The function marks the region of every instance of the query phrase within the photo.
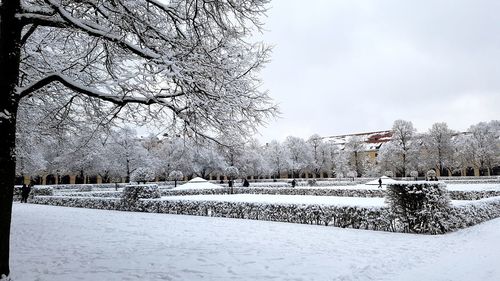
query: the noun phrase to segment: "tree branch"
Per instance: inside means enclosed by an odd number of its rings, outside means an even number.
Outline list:
[[[92,36],[102,38],[115,43],[121,47],[128,50],[137,55],[143,58],[153,60],[160,59],[161,57],[158,53],[148,50],[139,47],[131,43],[124,40],[122,36],[119,36],[109,33],[109,31],[104,31],[100,29],[95,25],[92,27],[83,23],[83,22],[76,18],[75,18],[69,13],[59,4],[52,0],[45,0],[46,3],[50,5],[59,15],[59,16],[71,26],[78,29],[83,31]]]

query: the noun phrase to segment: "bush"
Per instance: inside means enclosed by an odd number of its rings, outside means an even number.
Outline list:
[[[160,198],[160,194],[158,188],[158,186],[154,184],[155,185],[130,185],[126,186],[123,190],[122,199],[125,203],[134,204],[140,199],[149,199]]]
[[[48,186],[34,186],[32,189],[30,194],[34,196],[50,196],[54,194],[53,189],[52,187]]]
[[[394,175],[394,173],[392,171],[388,170],[389,171],[385,171],[384,174],[385,176],[390,177],[392,178]]]
[[[142,182],[144,183],[154,180],[155,176],[154,172],[151,169],[143,167],[139,167],[141,168],[137,168],[131,175],[131,180],[138,183]]]
[[[234,179],[238,177],[239,173],[239,169],[233,166],[230,166],[225,169],[225,175],[230,179]]]
[[[80,192],[88,192],[92,191],[92,186],[90,185],[82,185],[84,186],[80,186],[77,191]]]
[[[184,176],[182,172],[183,171],[176,170],[174,170],[170,172],[168,176],[169,179],[174,181],[174,187],[177,187],[177,181],[182,180]]]
[[[444,185],[439,183],[417,182],[401,182],[394,184],[387,185],[386,200],[392,213],[395,217],[397,223],[403,224],[404,232],[423,233],[428,233],[432,234],[445,233],[447,230],[447,218],[451,207],[451,203]]]
[[[311,186],[317,186],[317,183],[315,179],[311,179],[309,180],[308,181],[308,185]]]

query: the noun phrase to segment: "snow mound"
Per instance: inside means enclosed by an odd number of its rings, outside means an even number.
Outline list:
[[[211,183],[204,179],[199,177],[195,177],[186,183],[175,188],[173,188],[173,190],[177,190],[194,189],[215,189],[224,188],[220,186],[212,183]]]

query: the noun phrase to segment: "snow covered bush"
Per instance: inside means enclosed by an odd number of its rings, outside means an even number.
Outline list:
[[[312,186],[317,186],[317,181],[315,179],[311,179],[306,182],[308,182],[308,186],[314,187]]]
[[[137,200],[142,199],[149,199],[160,198],[160,194],[158,190],[158,186],[155,184],[152,184],[148,185],[130,185],[126,186],[123,190],[122,196],[122,200],[129,203],[135,203]]]
[[[62,191],[71,189],[76,190],[77,190],[82,187],[87,186],[88,186],[92,188],[92,190],[105,189],[110,189],[115,187],[115,183],[104,183],[96,184],[98,183],[94,184],[66,184],[50,185],[46,185],[44,186],[50,187],[54,190],[58,190]],[[118,183],[118,187],[122,187],[128,184],[125,183]]]
[[[88,185],[83,185],[85,186],[81,186],[78,188],[78,192],[88,192],[92,191],[92,186]]]
[[[225,175],[230,179],[234,179],[239,176],[239,172],[238,168],[234,167],[235,166],[230,166],[225,169]]]
[[[14,185],[13,196],[13,201],[20,201],[21,199],[22,189],[21,191],[22,186],[20,185],[16,185],[15,187]]]
[[[428,179],[431,179],[436,177],[436,175],[437,175],[435,170],[428,170],[426,174]]]
[[[149,168],[145,167],[139,167],[141,168],[137,168],[131,175],[131,181],[139,183],[143,182],[144,184],[149,181],[153,181],[155,177],[155,174],[153,170]]]
[[[50,196],[54,194],[53,189],[52,187],[48,186],[41,186],[37,185],[39,186],[34,186],[31,191],[30,195],[35,196]]]
[[[405,232],[438,234],[447,232],[447,219],[451,206],[451,202],[449,198],[444,184],[423,182],[399,182],[395,184],[388,184],[386,194],[386,202],[389,206],[391,213],[395,216],[396,222],[402,224]]]
[[[351,171],[347,172],[347,177],[352,178],[354,181],[354,178],[358,177],[357,176],[357,172],[355,171]]]
[[[392,171],[388,170],[389,171],[385,171],[384,174],[385,176],[390,177],[392,178],[394,175],[394,173]]]
[[[182,172],[183,171],[176,170],[174,170],[170,172],[168,176],[169,179],[174,181],[174,187],[178,186],[177,185],[177,181],[182,180],[184,176]]]
[[[122,192],[120,191],[109,191],[97,192],[93,191],[95,192],[58,192],[54,194],[54,196],[75,197],[92,197],[111,198],[121,198],[122,196]]]
[[[410,174],[411,177],[415,179],[418,178],[419,173],[417,172],[419,171],[411,171]]]
[[[95,209],[114,210],[118,210],[129,211],[131,205],[126,205],[121,199],[115,198],[108,198],[86,197],[80,197],[58,196],[36,196],[30,203],[58,206],[72,207],[85,208]]]
[[[458,229],[467,227],[481,223],[488,220],[494,219],[500,217],[500,196],[496,197],[473,201],[469,204],[460,205],[452,208],[450,214],[450,221],[449,225],[448,230],[451,231]]]
[[[499,184],[500,182],[500,180],[494,179],[463,179],[465,180],[457,179],[450,180],[450,179],[443,180],[443,178],[442,178],[439,179],[447,184]]]
[[[486,198],[495,197],[500,196],[500,190],[481,190],[467,191],[453,190],[448,192],[451,200],[478,200]]]

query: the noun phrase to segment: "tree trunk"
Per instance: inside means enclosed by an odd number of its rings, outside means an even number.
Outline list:
[[[19,74],[20,50],[20,42],[22,26],[18,19],[15,16],[20,9],[20,0],[1,1],[0,10],[0,131],[3,135],[0,139],[0,276],[4,275],[8,276],[10,272],[9,262],[10,242],[10,232],[12,209],[13,190],[15,182],[15,142],[16,120],[18,102],[16,94],[16,90]]]

